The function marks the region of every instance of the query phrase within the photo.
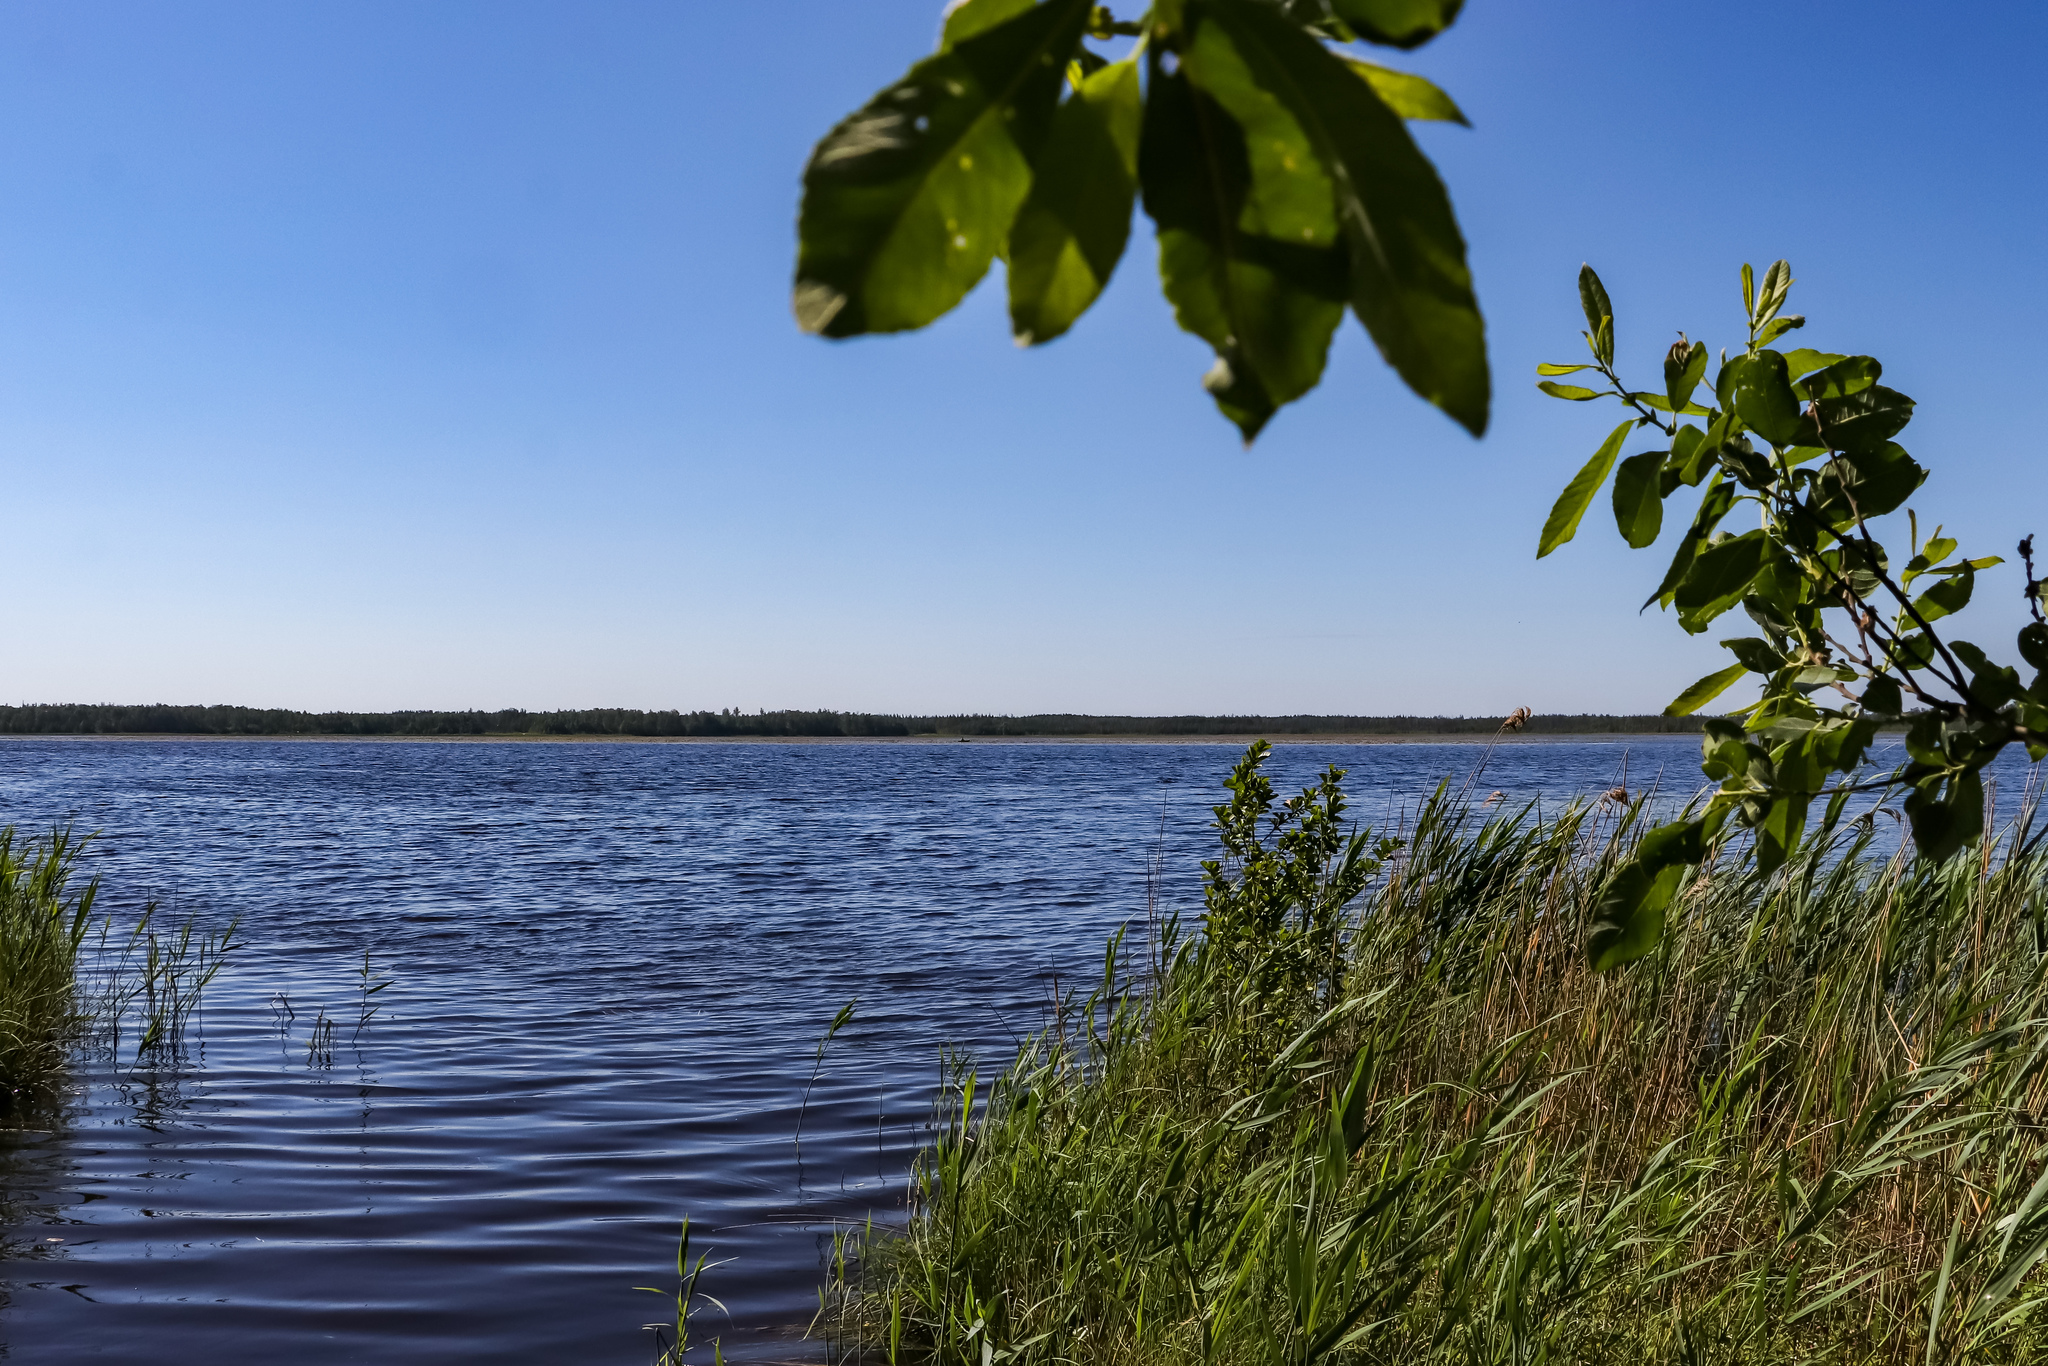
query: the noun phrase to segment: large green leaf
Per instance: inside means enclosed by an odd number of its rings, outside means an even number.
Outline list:
[[[1387,68],[1346,56],[1345,61],[1370,84],[1377,95],[1393,112],[1404,119],[1420,121],[1447,121],[1470,127],[1469,121],[1451,98],[1433,83],[1416,74]]]
[[[1544,558],[1558,546],[1572,540],[1587,508],[1612,469],[1624,439],[1636,424],[1631,420],[1622,423],[1615,429],[1567,486],[1556,501],[1541,533],[1537,558]]]
[[[1683,877],[1684,867],[1705,861],[1707,843],[1717,831],[1720,819],[1711,816],[1657,827],[1644,836],[1629,859],[1617,871],[1597,903],[1586,946],[1594,970],[1603,972],[1646,955],[1661,942],[1666,912]]]
[[[1482,322],[1466,265],[1464,244],[1442,184],[1400,119],[1345,62],[1270,6],[1255,0],[1190,0],[1188,13],[1198,19],[1193,60],[1209,32],[1223,28],[1262,88],[1282,101],[1311,141],[1315,156],[1327,170],[1347,255],[1350,303],[1386,360],[1416,392],[1478,435],[1486,428],[1490,395]]]
[[[1974,568],[1966,564],[1953,576],[1945,578],[1914,600],[1914,609],[1921,621],[1928,623],[1960,611],[1968,604],[1974,589]]]
[[[942,28],[939,51],[944,52],[979,33],[1016,17],[1032,7],[1036,0],[965,0],[947,10]]]
[[[1010,232],[1009,285],[1012,326],[1017,339],[1026,345],[1046,342],[1064,333],[1101,293],[1126,246],[1134,203],[1141,105],[1139,76],[1134,62],[1120,62],[1095,72],[1061,105],[1041,154],[1032,187]]]
[[[1209,342],[1219,359],[1203,383],[1249,443],[1280,405],[1300,396],[1317,383],[1343,306],[1345,277],[1327,177],[1289,111],[1255,81],[1223,25],[1203,23],[1171,72],[1159,47],[1153,47],[1138,167],[1145,207],[1158,229],[1163,286],[1180,326]],[[1346,73],[1345,79],[1364,92],[1364,84]]]
[[[1661,475],[1668,452],[1652,450],[1623,459],[1616,475],[1612,497],[1618,528],[1631,548],[1644,548],[1654,543],[1661,529],[1662,490]]]
[[[1085,0],[1047,0],[914,65],[908,73],[822,139],[805,168],[793,310],[804,330],[836,337],[919,328],[953,308],[986,273],[1031,185],[1030,163],[1053,118],[1068,61],[1076,49],[1091,8]]]
[[[1743,664],[1737,663],[1700,679],[1689,687],[1664,709],[1664,715],[1674,717],[1690,715],[1722,693],[1749,672]]]
[[[1866,389],[1875,383],[1882,373],[1881,364],[1872,356],[1835,357],[1832,362],[1802,381],[1798,387],[1809,399],[1830,399],[1843,397]]]
[[[1454,22],[1465,0],[1331,0],[1332,11],[1361,37],[1373,43],[1411,49],[1427,42]]]
[[[1914,401],[1901,393],[1881,385],[1873,384],[1839,397],[1819,400],[1816,405],[1825,435],[1832,449],[1860,454],[1878,451],[1911,420]]]
[[[1887,514],[1901,506],[1925,480],[1928,472],[1895,443],[1885,443],[1873,450],[1836,456],[1817,471],[1815,489],[1819,507],[1834,525],[1845,525],[1858,514],[1866,518]]]
[[[1804,433],[1811,435],[1810,421],[1802,427],[1799,402],[1789,382],[1785,358],[1777,352],[1767,350],[1729,362],[1734,372],[1732,400],[1736,412],[1745,424],[1776,446],[1783,447],[1796,444]]]
[[[1695,634],[1704,629],[1710,621],[1738,603],[1762,567],[1771,547],[1767,534],[1760,529],[1713,544],[1698,552],[1683,579],[1677,585],[1673,597],[1683,629]]]

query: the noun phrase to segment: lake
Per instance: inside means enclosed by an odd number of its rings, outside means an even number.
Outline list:
[[[736,1360],[824,1360],[803,1336],[838,1222],[900,1218],[908,1164],[924,1133],[943,1049],[965,1050],[997,1066],[1038,1023],[1050,992],[1096,978],[1106,935],[1148,912],[1148,866],[1161,856],[1160,904],[1192,914],[1233,747],[1197,744],[961,743],[702,744],[15,740],[0,743],[0,812],[26,832],[62,819],[100,833],[89,861],[118,920],[150,898],[211,925],[239,916],[247,943],[211,988],[182,1066],[135,1069],[132,1036],[114,1058],[87,1058],[54,1132],[4,1135],[5,1237],[0,1335],[21,1362],[115,1358],[219,1363],[646,1362],[666,1303],[633,1287],[672,1285],[675,1234],[683,1215],[722,1264],[704,1282],[732,1313],[700,1324]],[[1665,775],[1683,793],[1699,783],[1693,737],[1511,743],[1492,750],[1479,790],[1559,801]],[[1488,752],[1475,744],[1282,745],[1269,769],[1285,790],[1331,762],[1349,769],[1356,816],[1382,824]],[[854,997],[856,1019],[829,1048],[796,1143],[797,1119],[820,1031]],[[383,1012],[352,1038],[366,948]],[[341,1021],[332,1057],[308,1051],[320,1012]]]

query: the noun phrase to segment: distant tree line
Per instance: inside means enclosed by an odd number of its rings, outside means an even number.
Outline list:
[[[1500,728],[1502,718],[1296,715],[1275,717],[1246,715],[1149,717],[1054,714],[1015,717],[987,715],[914,716],[822,711],[649,711],[614,709],[533,712],[517,709],[490,711],[309,712],[228,706],[116,705],[0,705],[0,734],[39,735],[413,736],[819,737],[996,736],[1029,737],[1141,735],[1491,734]],[[1533,716],[1520,729],[1533,734],[1697,733],[1700,717],[1586,714]]]

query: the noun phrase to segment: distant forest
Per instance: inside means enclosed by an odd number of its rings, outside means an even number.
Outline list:
[[[1058,714],[1016,717],[983,715],[913,716],[816,711],[742,712],[737,710],[688,712],[603,709],[568,711],[407,711],[386,713],[308,712],[227,706],[115,705],[0,706],[0,735],[438,736],[810,737],[1009,736],[1015,737],[1371,734],[1491,734],[1500,728],[1501,718],[1382,716],[1098,716]],[[1590,714],[1533,716],[1522,729],[1531,734],[1696,733],[1698,717]]]

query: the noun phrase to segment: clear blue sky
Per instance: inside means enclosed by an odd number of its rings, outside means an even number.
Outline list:
[[[222,702],[320,708],[639,706],[971,711],[1472,713],[1655,709],[1726,655],[1638,606],[1669,551],[1626,552],[1601,504],[1573,544],[1538,564],[1532,551],[1551,498],[1617,417],[1535,394],[1530,367],[1578,351],[1574,271],[1590,259],[1614,294],[1625,361],[1649,383],[1676,328],[1720,346],[1736,339],[1735,269],[1788,255],[1809,345],[1875,353],[1922,408],[1905,442],[1936,474],[1914,503],[1989,554],[2048,524],[2040,419],[2048,8],[2014,1],[1941,18],[1906,3],[1472,3],[1452,34],[1408,60],[1458,98],[1476,126],[1424,128],[1469,237],[1499,395],[1482,443],[1398,388],[1348,321],[1324,384],[1245,453],[1196,385],[1208,355],[1170,322],[1143,220],[1109,293],[1068,339],[1026,354],[1007,340],[999,270],[957,313],[920,335],[833,344],[799,335],[786,307],[798,174],[814,139],[932,44],[938,0],[604,3],[7,3],[0,3],[0,428],[8,613],[0,700]],[[1995,619],[1971,635],[2010,642],[2016,580],[1994,574]]]

